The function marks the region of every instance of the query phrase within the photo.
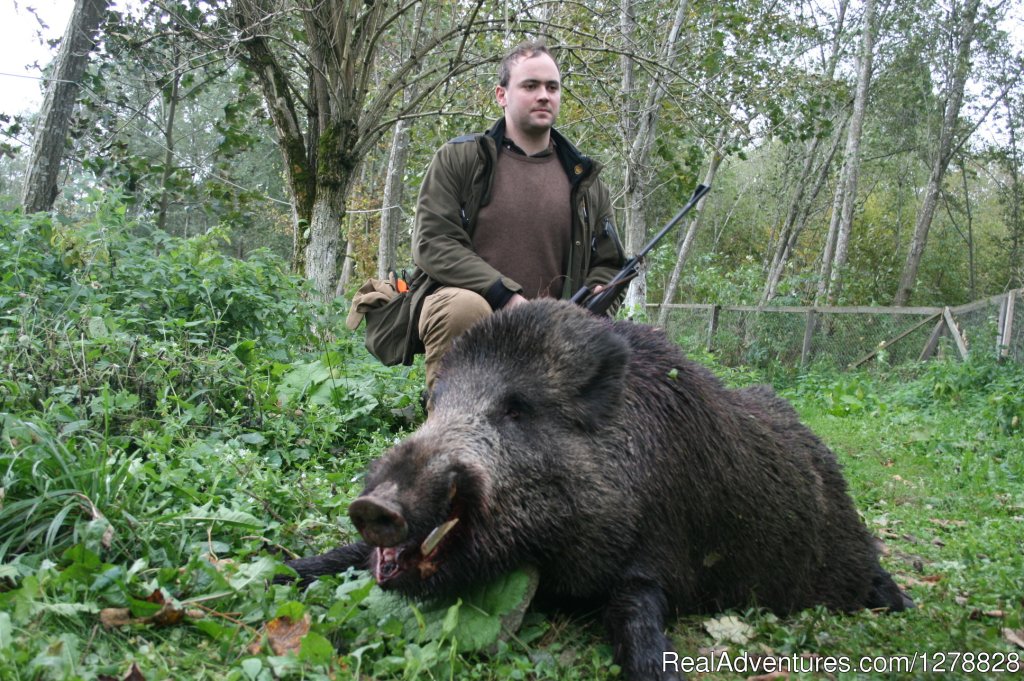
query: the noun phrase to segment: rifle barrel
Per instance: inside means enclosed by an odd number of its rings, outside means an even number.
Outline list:
[[[642,248],[634,258],[638,261],[648,254],[667,233],[687,215],[700,200],[710,189],[709,185],[698,184],[691,198],[669,222],[662,229],[651,241]]]
[[[597,314],[603,314],[609,307],[618,290],[628,281],[637,276],[640,265],[644,258],[670,230],[684,218],[710,189],[708,185],[698,184],[691,198],[669,222],[660,231],[657,235],[623,266],[608,283],[600,293],[594,294],[588,286],[581,287],[571,299],[572,303],[580,305]]]

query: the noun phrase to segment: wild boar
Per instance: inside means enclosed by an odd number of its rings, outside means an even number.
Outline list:
[[[879,563],[877,544],[860,521],[834,454],[801,422],[793,409],[767,386],[732,391],[654,328],[599,318],[565,302],[537,301],[491,316],[464,334],[444,358],[425,424],[369,467],[364,492],[349,506],[349,515],[365,541],[289,563],[304,579],[357,565],[371,569],[380,585],[417,598],[446,595],[528,564],[539,572],[541,593],[600,603],[617,662],[631,681],[678,678],[661,664],[673,648],[663,631],[673,613],[712,612],[755,605],[786,613],[820,604],[842,611],[870,608],[904,609],[910,602]]]

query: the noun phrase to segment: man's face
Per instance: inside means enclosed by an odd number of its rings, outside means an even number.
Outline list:
[[[554,124],[560,107],[561,87],[559,70],[553,59],[547,54],[540,54],[530,57],[522,58],[511,66],[508,87],[496,86],[496,97],[499,104],[505,111],[506,124],[510,133],[518,132],[534,137],[547,133]]]

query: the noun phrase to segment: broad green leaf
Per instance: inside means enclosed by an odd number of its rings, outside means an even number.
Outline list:
[[[325,664],[329,663],[335,653],[334,646],[324,637],[315,631],[311,631],[304,636],[300,645],[299,655],[299,659],[314,664]]]
[[[264,522],[247,512],[228,509],[219,509],[211,513],[205,514],[191,514],[182,517],[186,520],[203,521],[211,521],[224,524],[235,525],[246,527],[260,528],[264,526]]]
[[[390,623],[401,622],[402,637],[425,644],[431,641],[450,640],[457,641],[459,652],[466,652],[483,650],[496,643],[501,633],[503,618],[518,608],[525,608],[533,594],[531,574],[524,570],[517,570],[486,584],[472,588],[456,599],[414,605],[397,594],[375,589],[364,602],[367,609],[352,618],[364,626],[387,629]]]

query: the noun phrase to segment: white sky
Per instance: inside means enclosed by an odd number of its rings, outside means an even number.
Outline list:
[[[42,103],[41,84],[38,79],[41,75],[40,69],[48,64],[54,56],[45,41],[62,37],[74,5],[74,0],[0,0],[0,113],[13,114],[37,110]],[[49,26],[42,30],[38,19],[28,10],[34,8],[39,17]],[[31,66],[38,61],[38,67]]]

